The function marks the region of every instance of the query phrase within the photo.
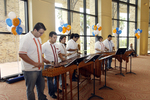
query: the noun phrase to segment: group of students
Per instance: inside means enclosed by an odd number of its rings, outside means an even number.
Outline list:
[[[20,41],[19,52],[19,56],[21,57],[21,61],[22,71],[24,75],[26,87],[27,97],[28,100],[35,100],[34,88],[36,85],[36,88],[38,96],[38,100],[47,100],[46,96],[44,93],[45,84],[44,77],[42,77],[42,71],[43,67],[46,68],[50,65],[48,64],[57,63],[58,63],[67,59],[77,56],[78,52],[78,44],[75,42],[79,39],[79,35],[77,33],[71,34],[71,39],[66,43],[66,36],[62,35],[59,39],[59,43],[56,43],[57,37],[57,33],[53,31],[49,33],[49,40],[43,44],[42,44],[40,36],[41,37],[44,33],[44,31],[46,31],[44,24],[39,22],[34,26],[33,31],[28,32],[27,34],[22,37]],[[110,35],[108,35],[108,39],[102,42],[103,38],[100,36],[96,37],[98,38],[98,40],[95,44],[95,51],[96,53],[101,52],[108,51],[110,52],[114,50],[114,45],[112,41],[111,42],[112,36]],[[57,82],[56,77],[47,77],[48,92],[51,97],[55,99],[58,97],[54,94],[57,90]],[[78,80],[77,79],[75,75],[75,70],[72,77],[73,82],[74,81]],[[111,57],[108,61],[109,65],[108,64],[108,68],[111,68]],[[62,81],[60,76],[60,84],[62,87]],[[59,92],[63,91],[59,89]],[[42,56],[44,53],[44,57]],[[53,80],[54,78],[54,82]]]
[[[30,100],[35,100],[34,87],[36,86],[38,96],[38,100],[47,100],[45,93],[44,95],[45,82],[43,77],[42,76],[42,71],[43,67],[46,68],[50,65],[48,64],[58,63],[67,59],[74,57],[78,54],[78,44],[75,42],[78,40],[79,36],[78,34],[71,34],[71,38],[67,43],[67,45],[65,45],[66,40],[66,36],[62,35],[59,39],[59,43],[56,43],[57,37],[57,33],[53,31],[49,33],[49,40],[42,45],[41,39],[40,37],[45,33],[43,32],[47,30],[46,29],[43,23],[37,23],[34,27],[33,29],[34,30],[29,32],[21,38],[20,42],[19,51],[19,56],[21,57],[21,61],[22,71],[23,72],[26,84],[27,99]],[[57,81],[55,76],[53,82],[53,77],[47,77],[48,92],[51,97],[55,99],[58,97],[54,94],[57,90]],[[73,81],[76,81],[75,73],[74,71],[72,78]],[[60,76],[60,85],[62,85],[62,81]],[[44,57],[42,56],[44,53]],[[59,90],[60,92],[63,90]]]

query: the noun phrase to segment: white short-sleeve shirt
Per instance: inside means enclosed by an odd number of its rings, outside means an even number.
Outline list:
[[[41,43],[41,38],[36,38],[31,32],[31,31],[29,32],[20,39],[19,52],[19,54],[27,54],[27,56],[35,62],[40,62],[40,63],[44,62],[42,60],[42,51],[41,47],[42,41]],[[39,71],[43,68],[33,68],[34,66],[26,62],[22,59],[21,58],[21,63],[22,71]]]
[[[50,43],[49,40],[43,44],[42,47],[42,53],[44,54],[44,58],[49,61],[52,62],[50,61],[57,62],[59,62],[57,63],[62,62],[58,59],[58,55],[60,52],[59,46],[55,43],[53,44]]]
[[[114,44],[111,39],[110,41],[107,39],[103,41],[103,42],[106,48],[107,47],[109,50],[109,52],[112,52],[113,50]]]
[[[63,54],[67,54],[67,51],[65,45],[61,43],[57,43],[58,47],[59,45],[60,53]],[[63,56],[64,59],[66,56]],[[60,58],[57,59],[62,60]]]
[[[73,49],[78,49],[78,44],[72,39],[70,39],[67,43],[66,50]],[[73,57],[77,56],[77,52],[75,53],[74,53],[76,51],[67,51],[67,53],[73,53],[75,54],[73,54],[67,57],[68,59]]]
[[[99,53],[101,51],[97,51],[96,48],[101,50],[104,51],[105,49],[105,44],[104,46],[103,42],[97,41],[95,44],[95,53]]]

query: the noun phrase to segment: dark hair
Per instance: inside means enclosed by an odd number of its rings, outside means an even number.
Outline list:
[[[61,40],[65,37],[66,39],[66,36],[65,35],[61,35],[59,39],[59,42],[61,42]]]
[[[76,33],[72,33],[70,38],[72,39],[73,37],[77,38],[81,37]]]
[[[53,35],[57,35],[57,33],[53,31],[52,30],[49,34],[49,37],[53,37]]]
[[[103,37],[101,36],[97,36],[97,38],[99,41],[102,37],[103,40]]]
[[[112,37],[112,35],[108,35],[108,39],[110,37]]]
[[[47,30],[46,29],[43,23],[38,22],[34,27],[33,30],[36,29],[38,31],[41,29]]]

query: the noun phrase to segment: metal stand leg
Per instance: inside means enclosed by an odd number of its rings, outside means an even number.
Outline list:
[[[131,73],[136,75],[136,73],[132,72],[131,67],[132,69],[132,57],[130,55],[130,72],[125,73],[128,74],[130,74]]]

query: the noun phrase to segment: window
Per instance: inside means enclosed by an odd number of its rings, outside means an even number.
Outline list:
[[[1,0],[0,3],[1,4],[0,9],[1,16],[0,17],[0,49],[0,70],[1,68],[2,77],[14,74],[19,73],[21,72],[21,68],[19,56],[18,57],[19,42],[22,35],[16,35],[16,36],[11,33],[7,30],[7,26],[5,21],[8,17],[9,12],[11,11],[15,12],[16,16],[21,19],[21,25],[28,26],[27,16],[27,1],[23,1],[19,0],[18,1],[14,0],[7,0],[7,3],[6,0]],[[28,30],[28,29],[26,26],[23,32],[25,34]]]
[[[134,47],[134,48],[136,52],[136,38],[134,33],[134,29],[138,28],[137,27],[137,17],[136,19],[137,15],[136,17],[137,7],[137,0],[111,0],[113,1],[112,4],[112,30],[116,28],[117,27],[119,27],[119,30],[122,30],[122,33],[118,35],[119,36],[113,38],[113,41],[118,41],[113,44],[117,45],[117,48],[126,48],[128,49],[130,44],[132,43]]]
[[[57,32],[59,36],[63,34],[57,30],[60,25],[60,20],[62,20],[70,25],[71,25],[71,32],[68,34],[66,34],[68,39],[69,39],[71,33],[77,33],[81,36],[80,37],[77,42],[79,45],[80,43],[80,52],[85,54],[94,53],[95,49],[94,51],[93,45],[95,45],[95,36],[92,35],[92,25],[98,24],[97,23],[97,13],[95,9],[95,5],[98,9],[97,4],[98,4],[98,0],[55,0],[55,16],[56,24],[55,22],[56,27],[55,31]]]

